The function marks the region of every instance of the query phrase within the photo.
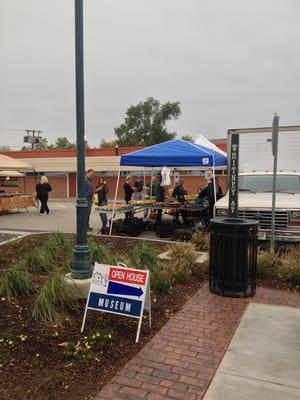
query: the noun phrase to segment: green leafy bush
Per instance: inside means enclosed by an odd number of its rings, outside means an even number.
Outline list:
[[[59,323],[62,311],[69,311],[76,310],[78,306],[78,302],[75,297],[70,295],[70,292],[66,288],[64,284],[64,277],[59,273],[55,271],[44,284],[41,288],[37,297],[34,303],[32,315],[34,319],[44,323]]]
[[[274,255],[273,255],[266,251],[262,251],[258,253],[257,260],[257,277],[261,279],[266,279],[272,271],[274,271],[278,269],[282,262],[281,261],[279,255],[275,253]]]
[[[32,294],[37,290],[28,272],[24,269],[23,265],[16,265],[9,269],[1,276],[0,281],[0,296],[9,298],[13,298],[19,295],[23,295],[28,296]]]
[[[192,239],[192,243],[195,245],[195,249],[198,251],[208,251],[209,249],[210,244],[209,240],[209,234],[203,231],[197,231],[193,234]]]

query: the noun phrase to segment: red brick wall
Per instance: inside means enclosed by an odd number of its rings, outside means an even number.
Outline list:
[[[49,197],[56,198],[67,198],[67,178],[63,176],[55,176],[51,177],[51,176],[47,179],[49,179],[49,184],[50,184],[52,188],[52,192],[49,193]],[[18,190],[27,194],[32,195],[35,191],[35,181],[34,177],[28,177],[28,176],[24,178],[19,178],[19,186]],[[39,183],[40,180],[38,176],[36,179],[36,183]],[[16,187],[15,190],[9,190],[12,191],[16,191]]]
[[[67,178],[62,176],[49,176],[49,182],[53,190],[50,194],[50,198],[67,198]],[[180,176],[184,182],[184,187],[190,195],[196,193],[198,188],[206,186],[206,181],[203,176]],[[2,188],[9,192],[21,191],[31,195],[35,192],[35,182],[34,177],[22,177],[18,179],[19,186],[15,188]],[[115,190],[117,179],[117,177],[105,177],[109,190],[108,198],[113,199],[115,194]],[[69,178],[69,189],[70,197],[76,198],[76,177],[75,173],[70,173]],[[123,186],[125,182],[125,177],[121,177],[120,180],[118,194],[118,199],[122,200],[124,197],[124,193]],[[220,185],[225,193],[227,189],[227,176],[219,176],[218,179]],[[95,189],[99,177],[93,177],[93,185]],[[150,183],[150,177],[146,177],[146,184]],[[39,177],[36,178],[36,183],[39,183]],[[174,186],[173,180],[170,189]]]

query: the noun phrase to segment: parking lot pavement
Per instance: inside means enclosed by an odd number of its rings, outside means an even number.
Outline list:
[[[75,201],[48,201],[50,211],[49,215],[40,215],[36,208],[29,208],[27,213],[24,209],[23,211],[0,215],[0,230],[9,230],[27,232],[49,232],[59,230],[68,233],[76,233],[76,212]],[[100,229],[100,219],[98,214],[93,210],[91,214],[90,224],[94,229],[95,233]]]

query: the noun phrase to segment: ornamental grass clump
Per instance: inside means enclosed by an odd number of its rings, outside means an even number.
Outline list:
[[[277,253],[273,254],[268,253],[270,252],[265,251],[261,251],[258,253],[257,260],[257,268],[256,272],[257,278],[262,279],[266,279],[272,272],[277,270],[281,266],[282,262],[279,255]]]
[[[283,256],[283,261],[280,267],[279,267],[278,271],[281,276],[288,281],[296,284],[300,284],[300,247],[298,246],[291,249],[285,254]]]
[[[195,248],[194,244],[189,244],[180,243],[172,245],[169,249],[171,259],[172,260],[168,261],[173,272],[173,279],[175,283],[182,283],[188,280],[192,273],[195,265]]]
[[[169,268],[172,270],[172,274],[173,282],[176,283],[183,283],[187,281],[190,277],[192,274],[192,268],[186,263],[182,263],[181,260],[172,260],[166,262],[169,264]]]
[[[209,249],[210,244],[209,241],[209,234],[201,230],[202,231],[197,231],[193,234],[192,239],[192,243],[195,245],[195,249],[198,251],[208,251]]]
[[[27,253],[24,257],[24,264],[28,270],[29,270],[33,273],[41,273],[41,274],[50,272],[53,268],[51,264],[48,256],[44,250],[45,249],[38,248],[36,249],[31,251]]]
[[[166,294],[169,292],[172,285],[174,281],[173,273],[173,269],[171,263],[162,262],[157,265],[154,271],[151,272],[150,283],[151,281],[151,290],[156,293],[159,294]]]
[[[72,246],[70,242],[70,241],[65,233],[58,231],[51,234],[50,234],[43,247],[45,251],[50,259],[66,259],[70,261],[72,258]]]
[[[171,245],[169,248],[171,260],[182,263],[183,264],[188,268],[192,269],[194,265],[195,261],[195,248],[194,244],[176,243],[178,244]]]
[[[110,255],[105,246],[102,245],[90,239],[88,241],[89,248],[90,246],[92,264],[93,263],[97,262],[103,264],[107,264],[114,263],[116,260],[111,256]]]
[[[63,275],[58,272],[54,272],[44,284],[41,288],[39,293],[34,303],[32,315],[35,320],[45,323],[59,323],[61,319],[61,314],[64,312],[75,311],[78,307],[78,302],[75,297],[70,294],[66,289],[64,283],[64,279]]]
[[[128,253],[127,255],[129,267],[144,269],[149,269],[150,271],[154,271],[159,261],[159,258],[155,249],[148,242],[144,241],[140,244],[136,244]]]
[[[21,264],[14,266],[6,271],[0,278],[0,296],[9,298],[13,298],[19,295],[29,296],[36,292],[36,288],[28,272],[23,268],[25,267]]]

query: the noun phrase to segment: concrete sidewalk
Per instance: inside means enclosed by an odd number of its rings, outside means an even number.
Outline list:
[[[199,400],[203,398],[230,343],[233,335],[241,319],[248,304],[253,302],[274,304],[300,308],[300,294],[268,289],[258,288],[255,298],[241,299],[226,298],[214,295],[209,292],[206,284],[184,306],[122,370],[117,375],[99,394],[94,400],[138,400],[142,399],[151,400]],[[258,346],[260,335],[254,335],[251,339],[254,345]],[[220,400],[234,398],[218,396],[210,398]],[[250,399],[264,400],[268,398],[256,396]],[[299,342],[294,342],[290,345],[295,347],[295,353]],[[287,357],[282,365],[287,365],[290,361]],[[298,309],[291,309],[291,313],[300,312]],[[283,395],[280,399],[290,399]],[[288,387],[290,392],[295,389]],[[238,399],[245,399],[242,397],[234,397]],[[290,308],[284,308],[289,312]]]
[[[206,400],[251,400],[255,399],[272,400],[293,400],[300,399],[300,309],[279,306],[256,304],[250,304],[247,309],[230,345],[204,398]]]

